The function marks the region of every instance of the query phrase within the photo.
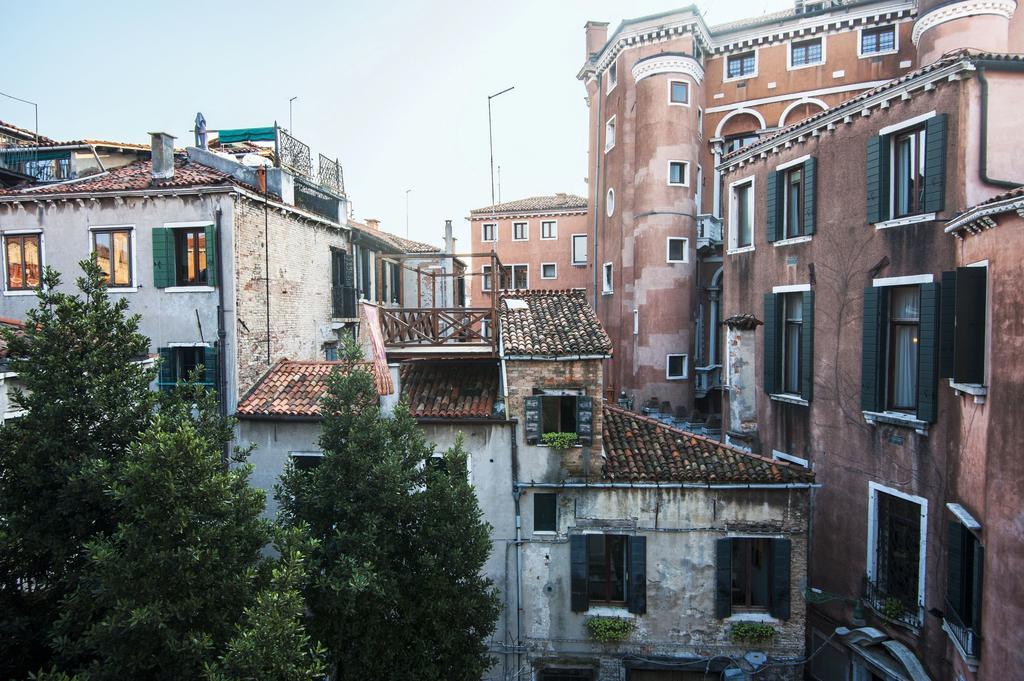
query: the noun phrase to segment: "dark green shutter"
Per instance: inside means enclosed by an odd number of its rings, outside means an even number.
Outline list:
[[[770,543],[770,553],[769,566],[771,574],[771,599],[770,614],[779,619],[789,619],[791,610],[790,603],[791,542],[787,539],[772,539]]]
[[[947,588],[946,597],[948,606],[953,608],[960,617],[964,611],[963,574],[964,561],[963,544],[963,525],[958,521],[952,521],[948,523],[947,544]]]
[[[204,350],[204,356],[203,360],[204,366],[204,374],[203,383],[208,387],[215,390],[218,388],[218,349],[215,347],[206,347]]]
[[[810,157],[804,164],[803,169],[804,185],[803,189],[804,195],[802,235],[813,235],[816,230],[816,161],[815,157]]]
[[[217,241],[216,228],[214,224],[210,224],[205,227],[206,260],[207,270],[207,286],[218,286],[217,269],[217,258],[216,245]]]
[[[764,367],[764,390],[766,394],[774,394],[779,392],[781,360],[780,356],[781,344],[780,340],[781,330],[781,302],[776,294],[764,294],[764,353],[763,357]]]
[[[938,350],[939,284],[933,282],[920,285],[920,309],[918,363],[918,379],[917,394],[918,400],[917,419],[933,423],[937,417]]]
[[[800,356],[801,384],[801,398],[808,401],[812,400],[814,379],[813,344],[814,326],[814,291],[804,291],[802,297],[802,322]]]
[[[966,623],[973,628],[976,633],[980,633],[983,584],[984,560],[984,548],[972,535],[973,545],[973,562],[971,599],[972,607],[972,622]]]
[[[633,613],[642,614],[646,612],[646,536],[630,536],[628,540],[628,610]]]
[[[160,227],[152,229],[153,275],[153,285],[158,288],[164,288],[174,286],[176,269],[173,233],[172,229]]]
[[[938,114],[928,120],[926,128],[925,155],[924,211],[929,213],[942,211],[944,207],[946,172],[947,124],[947,114]]]
[[[541,422],[541,397],[537,396],[533,396],[524,398],[524,421],[525,437],[527,444],[537,444],[540,438]]]
[[[862,344],[861,410],[875,412],[880,411],[882,404],[881,394],[882,390],[881,369],[884,365],[882,346],[886,305],[886,298],[884,288],[869,287],[864,292]]]
[[[868,140],[867,151],[867,168],[866,172],[867,188],[867,223],[876,223],[889,219],[889,156],[890,140],[889,136],[875,136]]]
[[[161,390],[168,391],[175,385],[176,381],[175,353],[173,348],[159,348],[158,351],[160,362],[158,377],[158,385]]]
[[[571,610],[575,612],[586,612],[589,606],[588,589],[587,535],[570,535],[570,576]]]
[[[784,183],[779,182],[781,171],[773,171],[768,173],[766,185],[766,194],[767,242],[774,242],[780,239],[780,236],[783,232],[781,224],[781,210],[779,185]]]
[[[953,376],[955,382],[967,384],[984,384],[985,355],[986,307],[987,267],[963,267],[956,270],[954,359]],[[943,300],[951,294],[943,288]]]
[[[955,348],[956,310],[956,288],[957,272],[953,271],[942,272],[941,279],[941,289],[939,341],[939,377],[952,378],[954,374]]]
[[[579,396],[576,402],[576,431],[580,445],[591,445],[593,441],[593,397],[585,396]]]
[[[732,539],[725,538],[716,540],[716,578],[715,601],[715,616],[720,619],[729,617],[731,613],[732,589]]]

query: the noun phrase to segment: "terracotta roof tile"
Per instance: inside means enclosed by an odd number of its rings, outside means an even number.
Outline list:
[[[522,290],[502,293],[499,305],[499,319],[501,336],[505,355],[526,355],[547,357],[581,355],[610,355],[612,351],[611,341],[582,290]]]
[[[107,192],[134,191],[155,188],[184,188],[196,186],[210,186],[227,185],[232,183],[230,176],[203,165],[189,162],[183,158],[176,158],[174,176],[155,184],[152,177],[152,162],[148,160],[135,162],[105,173],[85,177],[76,181],[45,185],[38,185],[26,188],[1,191],[0,195],[19,195],[34,196],[86,192]]]
[[[401,395],[407,399],[412,415],[419,418],[490,418],[498,392],[498,365],[492,362],[450,362],[412,361],[403,363],[400,367]]]
[[[320,401],[327,391],[327,379],[333,370],[344,370],[348,363],[339,361],[301,361],[281,360],[271,368],[238,404],[237,413],[238,417],[255,416],[279,416],[318,417]],[[373,374],[379,395],[389,394],[393,390],[386,367],[380,368],[376,363],[365,362],[358,364]]]
[[[477,216],[493,213],[517,213],[541,211],[555,211],[560,210],[587,211],[587,199],[573,194],[560,193],[549,196],[535,196],[471,210],[471,215]]]
[[[683,482],[725,484],[776,484],[813,482],[815,475],[808,469],[741,451],[712,440],[677,429],[660,422],[613,406],[605,405],[603,409],[603,446],[605,454],[603,473],[607,480],[627,482]]]
[[[433,245],[408,239],[377,229],[372,228],[355,220],[350,220],[349,225],[356,233],[377,243],[380,248],[396,253],[422,253],[426,254],[441,253],[442,249]]]

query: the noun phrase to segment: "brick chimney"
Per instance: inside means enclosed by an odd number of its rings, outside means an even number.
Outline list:
[[[585,57],[588,59],[594,54],[600,51],[607,41],[609,22],[588,21],[585,25],[586,43],[586,53]]]
[[[444,252],[447,254],[453,254],[455,251],[455,240],[453,234],[452,220],[447,219],[445,223],[444,236]]]
[[[167,180],[173,178],[174,172],[174,141],[175,137],[167,133],[159,132],[151,132],[151,142],[152,174],[153,180]]]
[[[380,227],[380,220],[373,218],[366,218],[365,222],[369,230],[379,231]]]

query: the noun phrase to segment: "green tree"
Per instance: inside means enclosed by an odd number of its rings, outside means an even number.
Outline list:
[[[49,666],[48,633],[59,612],[61,600],[75,589],[84,559],[82,544],[114,526],[114,503],[99,480],[90,473],[96,463],[115,463],[128,451],[128,445],[148,423],[155,399],[148,387],[155,373],[137,361],[148,353],[149,340],[138,332],[138,316],[128,316],[126,300],[111,301],[106,293],[102,272],[93,261],[84,261],[83,276],[76,281],[80,294],[61,292],[59,275],[46,269],[37,307],[27,314],[23,334],[4,332],[11,359],[11,370],[18,373],[25,392],[15,392],[14,401],[27,414],[0,427],[0,678],[24,678],[29,672]]]
[[[432,465],[433,449],[404,405],[399,406],[392,417],[382,415],[372,377],[347,350],[348,365],[329,378],[329,389],[320,408],[324,416],[321,439],[324,456],[320,464],[311,470],[288,468],[277,491],[283,526],[307,526],[317,545],[310,555],[311,580],[304,592],[313,616],[310,630],[329,651],[332,676],[337,679],[435,679],[476,681],[490,665],[485,642],[494,629],[500,606],[492,583],[480,574],[491,548],[489,531],[465,474],[465,453],[460,444],[445,454],[442,465]]]

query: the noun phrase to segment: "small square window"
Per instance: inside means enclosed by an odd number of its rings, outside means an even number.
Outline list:
[[[338,342],[328,342],[323,345],[324,357],[326,361],[338,361]]]
[[[667,241],[667,262],[672,263],[688,263],[688,238],[682,237],[669,237]]]
[[[614,147],[616,140],[616,123],[615,116],[613,116],[606,122],[605,135],[605,151],[608,151]]]
[[[482,267],[482,291],[487,292],[492,291],[492,268],[489,264]]]
[[[679,380],[688,378],[688,356],[685,354],[668,354],[666,360],[666,378],[669,380]]]
[[[689,104],[689,96],[688,83],[681,81],[670,81],[670,104]]]
[[[557,221],[541,221],[541,239],[557,239]]]
[[[133,279],[132,264],[133,231],[129,229],[103,229],[92,231],[92,247],[95,254],[97,263],[106,276],[108,288],[126,287],[131,287]]]
[[[557,494],[551,493],[536,493],[534,496],[534,532],[557,532]]]
[[[567,396],[558,396],[546,395],[541,398],[541,434],[554,433],[577,433],[577,396],[573,395]]]
[[[557,275],[557,270],[556,263],[542,263],[541,268],[541,279],[555,279]]]
[[[528,240],[529,236],[528,222],[515,222],[513,225],[513,240],[522,241]]]
[[[484,223],[482,226],[482,241],[487,242],[492,242],[496,241],[497,224],[491,223]]]
[[[823,45],[821,37],[813,39],[792,43],[790,49],[790,66],[793,67],[809,66],[823,63]]]
[[[316,452],[290,452],[289,455],[293,465],[297,470],[304,471],[313,470],[321,464],[324,458],[322,453]]]
[[[608,262],[603,265],[603,286],[602,290],[603,294],[609,294],[613,293],[613,263]]]
[[[617,84],[617,63],[613,62],[609,67],[608,72],[608,79],[607,92],[611,92]]]
[[[891,52],[896,51],[896,30],[894,25],[865,29],[861,32],[860,51],[862,56]]]
[[[8,235],[4,237],[6,273],[6,284],[9,291],[34,289],[40,287],[42,266],[41,247],[41,233],[30,234]]]
[[[689,163],[681,161],[669,161],[668,184],[678,186],[689,186]]]
[[[756,75],[756,55],[754,51],[748,52],[728,57],[727,62],[727,78],[734,79]]]

